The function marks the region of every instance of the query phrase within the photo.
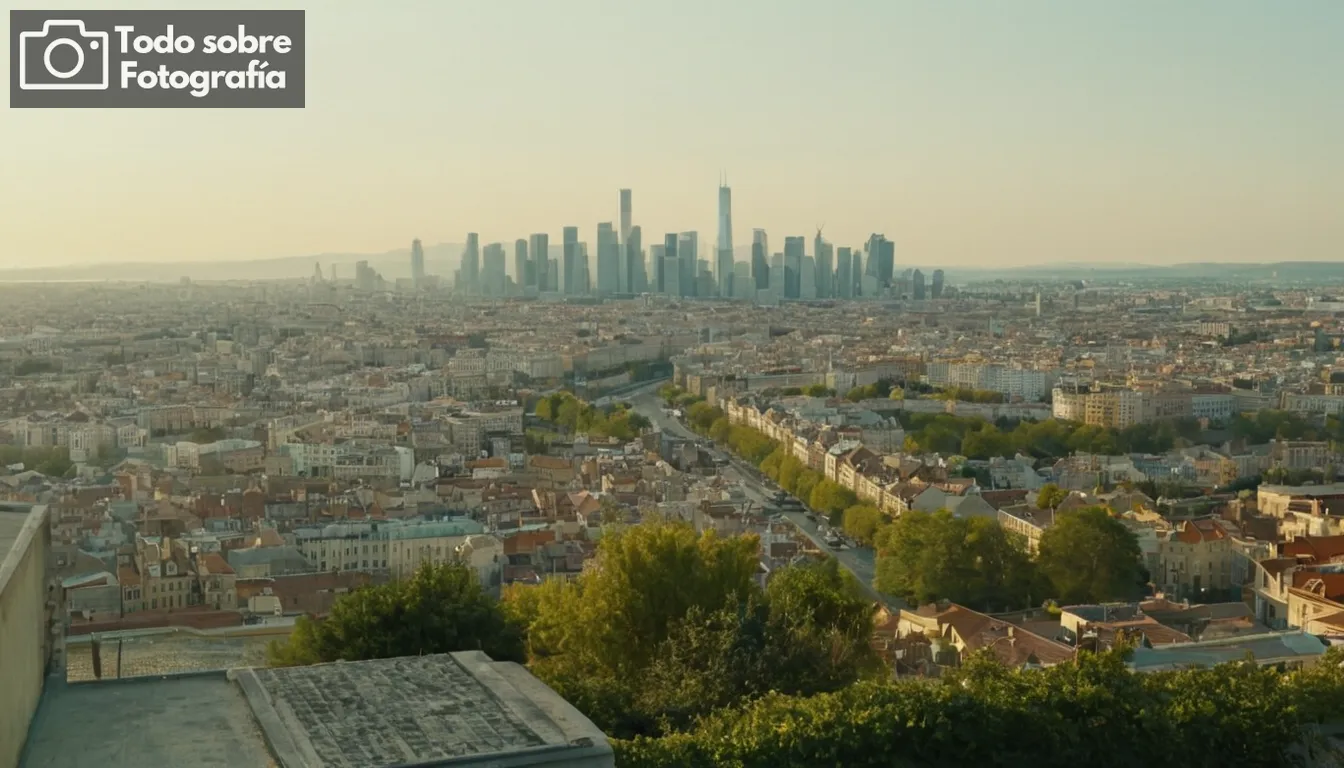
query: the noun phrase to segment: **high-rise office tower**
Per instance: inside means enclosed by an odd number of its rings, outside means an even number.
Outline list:
[[[424,283],[425,273],[424,253],[421,241],[418,238],[413,240],[411,248],[411,276],[413,285],[418,289],[423,287]]]
[[[696,296],[696,278],[698,271],[698,232],[682,232],[678,238],[676,251],[679,267],[679,282],[680,296]]]
[[[460,273],[462,284],[459,291],[473,295],[480,293],[480,260],[479,237],[478,233],[467,233],[467,241],[461,258]]]
[[[679,238],[676,233],[666,233],[664,241],[664,247],[663,264],[660,268],[662,272],[661,284],[665,292],[674,295],[680,295],[679,291],[675,292],[669,289],[669,283],[673,283],[677,286],[681,285],[680,278],[681,270],[678,252]],[[675,278],[668,274],[669,270],[677,272]]]
[[[823,238],[820,228],[818,230],[814,242],[815,275],[816,297],[821,299],[833,297],[834,268],[833,263],[833,246]]]
[[[555,278],[550,270],[549,249],[549,235],[545,233],[535,233],[530,236],[529,250],[532,266],[531,281],[528,285],[535,285],[539,292],[552,291],[556,290]]]
[[[485,246],[483,253],[483,261],[481,294],[488,296],[501,297],[505,295],[505,288],[507,279],[506,270],[507,258],[504,243],[491,243]]]
[[[914,300],[923,300],[926,298],[925,293],[926,288],[924,275],[920,269],[914,269],[911,276],[911,295]]]
[[[785,285],[785,298],[800,298],[801,277],[805,247],[805,239],[801,237],[786,237],[784,247]]]
[[[735,261],[733,267],[732,298],[751,298],[756,292],[755,282],[750,273],[750,263],[743,261]]]
[[[799,294],[800,299],[809,300],[818,298],[818,287],[817,280],[819,273],[815,258],[805,255],[802,260],[802,267],[800,271]]]
[[[725,183],[721,183],[718,189],[718,233],[716,247],[715,271],[714,275],[718,296],[725,297],[732,297],[733,265],[734,261],[731,210],[731,190]]]
[[[624,289],[621,284],[621,263],[618,237],[612,223],[604,222],[597,225],[597,241],[596,288],[599,293],[606,294],[622,293]]]
[[[644,267],[642,247],[642,230],[638,225],[630,227],[622,246],[624,250],[626,283],[624,287],[625,291],[631,293],[641,293],[648,290],[648,282]]]
[[[852,264],[850,273],[851,277],[851,297],[859,297],[864,295],[863,287],[865,278],[863,260],[863,253],[861,249],[853,251],[852,256]],[[871,278],[875,293],[876,278]]]
[[[586,242],[578,242],[575,247],[576,261],[576,294],[583,295],[589,293],[592,288],[589,259],[588,247]]]
[[[932,299],[936,300],[942,298],[945,277],[944,270],[940,269],[936,269],[932,274],[931,287],[930,293]]]
[[[565,294],[577,294],[582,292],[578,290],[578,227],[563,227],[562,236],[562,268],[564,277],[563,290]]]
[[[368,291],[373,290],[373,271],[368,265],[368,261],[357,261],[355,267],[355,289],[361,291]]]
[[[841,247],[836,250],[835,291],[835,297],[843,299],[853,298],[853,280],[851,275],[852,255],[852,249],[848,247]]]
[[[632,223],[632,191],[629,189],[620,189],[620,230],[621,244],[624,245],[630,242]]]
[[[514,279],[518,294],[522,293],[529,287],[535,286],[535,277],[532,273],[532,265],[528,258],[528,240],[519,237],[514,244]]]
[[[663,271],[663,266],[666,259],[666,246],[662,244],[654,244],[650,246],[649,264],[649,291],[653,293],[665,293],[666,280]]]
[[[762,229],[753,229],[753,235],[751,269],[751,274],[754,280],[756,290],[765,290],[769,288],[770,280],[769,275],[770,269],[768,260],[770,256],[766,231]]]
[[[768,275],[770,280],[769,289],[770,294],[777,298],[785,297],[787,285],[787,272],[783,253],[774,253],[771,258]]]
[[[872,234],[865,248],[867,259],[864,275],[875,279],[879,290],[889,288],[892,284],[894,265],[894,243],[888,240],[882,234]]]

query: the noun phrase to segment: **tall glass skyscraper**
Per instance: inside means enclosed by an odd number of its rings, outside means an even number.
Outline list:
[[[800,298],[801,278],[805,246],[805,237],[786,237],[784,248],[785,280],[784,284],[784,298]]]
[[[596,285],[598,293],[609,294],[622,292],[620,248],[616,232],[611,222],[598,223],[597,232],[597,274]]]
[[[411,275],[413,284],[417,289],[422,287],[424,282],[425,274],[424,254],[422,244],[419,239],[414,239],[411,248]]]
[[[462,256],[459,274],[463,285],[457,287],[460,291],[472,294],[478,294],[480,290],[480,261],[479,238],[478,233],[468,233],[467,240]]]
[[[532,266],[528,258],[528,240],[519,237],[514,244],[514,279],[516,290],[521,294],[527,287],[535,285],[535,277],[532,273]]]
[[[532,267],[532,280],[539,292],[554,291],[559,288],[555,277],[550,273],[549,246],[549,235],[545,233],[535,233],[530,236],[529,248]]]
[[[722,181],[718,189],[718,233],[716,246],[715,279],[718,295],[724,297],[732,297],[733,264],[734,260],[731,213],[731,189]]]
[[[574,294],[581,293],[579,286],[580,275],[579,270],[578,227],[563,227],[562,234],[562,268],[564,277],[563,290],[564,294]]]
[[[770,285],[770,267],[769,262],[770,254],[766,231],[762,229],[753,229],[753,235],[751,265],[751,274],[754,281],[756,290],[767,290]]]

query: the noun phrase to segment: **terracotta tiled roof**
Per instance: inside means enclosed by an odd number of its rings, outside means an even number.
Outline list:
[[[1280,548],[1281,556],[1289,558],[1296,558],[1310,564],[1331,562],[1344,555],[1344,534],[1334,536],[1309,536],[1297,537],[1292,541],[1284,543]]]

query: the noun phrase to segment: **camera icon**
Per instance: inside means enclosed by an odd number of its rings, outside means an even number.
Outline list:
[[[83,20],[46,20],[41,31],[26,31],[19,34],[19,88],[23,90],[106,90],[109,86],[109,36],[107,32],[87,31]],[[74,52],[73,66],[69,65],[69,50]]]

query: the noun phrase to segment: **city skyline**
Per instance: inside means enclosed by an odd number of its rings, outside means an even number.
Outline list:
[[[247,110],[81,111],[7,111],[0,188],[0,268],[82,263],[239,260],[388,251],[416,235],[427,243],[459,242],[465,230],[506,243],[525,233],[617,220],[610,189],[637,189],[644,235],[695,230],[713,238],[716,210],[702,190],[721,170],[730,174],[738,225],[809,237],[816,222],[826,221],[828,240],[857,247],[871,231],[886,231],[913,260],[956,267],[1092,262],[1337,260],[1344,237],[1337,201],[1344,198],[1344,108],[1330,73],[1344,71],[1344,5],[1310,0],[1284,8],[1242,2],[1132,3],[1109,6],[1029,2],[968,12],[953,5],[866,2],[782,8],[761,3],[605,6],[580,0],[562,7],[538,7],[520,21],[509,9],[473,4],[390,4],[375,11],[319,1],[308,7],[308,108],[285,113]],[[620,105],[613,118],[594,121],[581,91],[598,81]],[[685,41],[684,56],[653,56],[647,43],[655,36]],[[465,30],[442,52],[442,29]],[[798,103],[807,103],[808,120],[786,119]],[[505,40],[520,56],[492,55]],[[505,119],[520,112],[545,116],[537,121]],[[614,40],[611,45],[576,45],[573,40]],[[769,56],[777,50],[808,51],[806,56]],[[378,55],[350,58],[352,45]],[[228,2],[174,5],[236,7]]]

